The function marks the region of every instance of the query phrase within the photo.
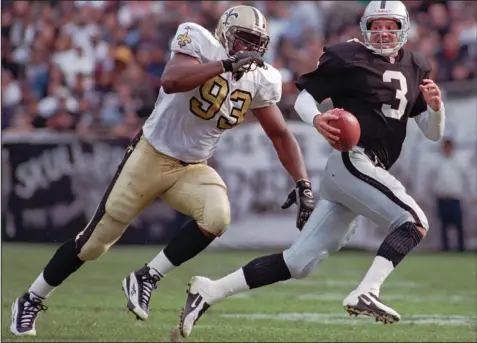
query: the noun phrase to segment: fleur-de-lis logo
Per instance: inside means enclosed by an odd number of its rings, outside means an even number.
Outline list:
[[[177,36],[178,45],[181,47],[183,47],[192,42],[192,40],[188,35],[188,31],[186,27],[186,32]]]
[[[231,25],[231,23],[229,21],[231,17],[234,17],[236,20],[239,16],[239,14],[233,11],[236,10],[233,8],[224,14],[225,18],[223,24],[226,26]]]

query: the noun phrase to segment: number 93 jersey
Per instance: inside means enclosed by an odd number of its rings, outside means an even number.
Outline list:
[[[238,80],[234,80],[232,73],[224,73],[209,80],[199,87],[188,92],[167,94],[161,89],[154,110],[144,125],[143,130],[145,136],[152,145],[160,152],[182,161],[191,163],[204,161],[211,157],[216,148],[221,135],[224,131],[239,126],[244,120],[247,111],[276,104],[281,98],[282,85],[281,74],[269,64],[266,69],[258,68],[245,74]],[[197,58],[202,64],[229,58],[221,43],[211,33],[201,26],[193,23],[185,23],[180,25],[171,43],[171,59],[177,52]]]

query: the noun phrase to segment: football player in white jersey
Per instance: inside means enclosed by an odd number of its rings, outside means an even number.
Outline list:
[[[230,222],[230,207],[224,182],[215,170],[205,163],[212,155],[223,132],[241,125],[248,110],[252,111],[273,143],[282,164],[297,183],[282,208],[288,208],[294,203],[298,204],[297,227],[302,228],[314,207],[314,201],[299,145],[287,127],[283,117],[276,104],[281,99],[281,76],[277,70],[263,62],[262,57],[266,51],[269,39],[265,17],[255,8],[250,6],[236,6],[226,11],[220,19],[214,36],[196,23],[185,23],[180,25],[171,43],[172,57],[165,69],[162,79],[162,87],[154,110],[141,131],[126,150],[125,156],[93,217],[84,230],[73,239],[62,245],[27,291],[16,299],[12,306],[11,331],[17,335],[36,335],[35,322],[39,312],[47,308],[42,302],[67,278],[87,261],[97,260],[118,240],[134,218],[156,198],[160,197],[174,208],[193,218],[161,252],[143,267],[133,272],[124,279],[122,285],[128,301],[126,306],[141,320],[147,320],[151,293],[157,283],[167,274],[202,251],[217,237],[223,234]]]

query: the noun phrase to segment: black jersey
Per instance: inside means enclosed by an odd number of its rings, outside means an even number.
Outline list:
[[[307,74],[302,75],[296,82],[298,89],[308,91],[319,104],[326,98],[331,98],[335,108],[341,108],[355,115],[361,126],[361,136],[358,145],[372,151],[387,169],[392,166],[399,156],[406,133],[407,120],[426,111],[427,105],[419,87],[423,79],[429,77],[431,66],[423,56],[417,53],[401,49],[395,59],[395,63],[390,63],[389,58],[374,53],[359,42],[355,40],[326,47],[316,70]]]

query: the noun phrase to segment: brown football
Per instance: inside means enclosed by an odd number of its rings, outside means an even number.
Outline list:
[[[357,119],[354,115],[347,111],[343,110],[338,110],[333,113],[339,116],[338,120],[333,120],[329,122],[330,125],[341,130],[340,134],[338,134],[339,140],[333,147],[338,150],[344,152],[350,151],[359,141],[361,132],[359,123]]]

